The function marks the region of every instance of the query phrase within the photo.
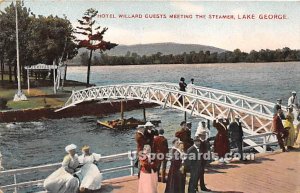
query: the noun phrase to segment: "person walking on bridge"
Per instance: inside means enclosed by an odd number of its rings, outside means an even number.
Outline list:
[[[284,127],[282,123],[282,119],[280,117],[281,112],[282,114],[282,110],[280,109],[278,109],[276,114],[274,115],[273,120],[273,133],[275,133],[277,137],[278,143],[283,152],[287,152],[286,151],[284,144],[284,140],[288,137],[288,132]]]
[[[183,92],[186,92],[187,83],[186,85],[185,80],[182,76],[180,79],[179,86],[179,90]],[[183,99],[182,95],[178,94],[180,95],[178,100],[179,100],[180,103],[183,104]]]
[[[237,114],[235,117],[235,121],[230,123],[228,128],[232,146],[235,146],[233,147],[238,148],[238,150],[240,161],[244,160],[242,145],[243,145],[243,133],[242,126],[240,120],[240,118]]]

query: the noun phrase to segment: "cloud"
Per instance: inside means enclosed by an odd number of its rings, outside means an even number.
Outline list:
[[[170,5],[174,7],[174,8],[184,12],[184,13],[199,14],[203,13],[204,8],[202,7],[204,6],[198,5],[197,5],[193,2],[177,2],[174,1],[170,2]]]

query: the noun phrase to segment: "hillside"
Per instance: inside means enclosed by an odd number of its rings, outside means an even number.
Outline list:
[[[169,43],[154,43],[150,44],[146,44],[126,45],[120,45],[113,49],[109,51],[104,52],[109,55],[120,56],[125,56],[128,51],[131,53],[136,53],[141,56],[146,55],[148,56],[160,52],[164,55],[173,54],[173,55],[180,54],[185,53],[183,52],[189,53],[193,51],[197,52],[202,51],[218,52],[219,53],[220,53],[226,50],[218,48],[215,47],[197,44],[189,44]],[[83,52],[88,51],[85,49],[80,49],[78,54],[70,63],[76,64],[80,63],[80,54]],[[100,52],[96,52],[95,51],[94,56],[100,56]]]

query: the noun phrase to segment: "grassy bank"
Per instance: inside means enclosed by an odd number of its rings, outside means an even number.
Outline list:
[[[23,89],[23,92],[26,96],[28,100],[26,101],[19,101],[17,102],[13,101],[14,96],[17,90],[18,89],[14,87],[16,86],[11,87],[7,87],[7,84],[2,84],[2,86],[0,86],[0,98],[6,99],[7,101],[7,109],[5,110],[20,110],[24,109],[43,108],[53,108],[62,106],[67,99],[68,99],[72,92],[72,90],[76,90],[80,89],[85,88],[84,84],[76,82],[77,83],[72,84],[73,81],[71,81],[67,83],[69,85],[62,90],[58,90],[56,94],[54,94],[53,87],[54,86],[43,85],[40,87],[31,88],[29,94],[27,90],[28,89]]]

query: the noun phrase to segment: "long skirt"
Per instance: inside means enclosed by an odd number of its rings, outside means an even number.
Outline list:
[[[227,134],[218,132],[215,138],[214,145],[214,152],[218,154],[218,157],[225,157],[225,154],[230,152],[229,143],[228,137]]]
[[[296,136],[294,127],[293,127],[289,129],[288,128],[288,133],[289,133],[287,138],[286,141],[285,145],[288,146],[294,146]]]
[[[49,176],[45,179],[44,183],[44,187],[47,191],[49,193],[75,193],[78,191],[79,185],[79,180],[68,172],[66,172],[64,168],[60,168],[54,172]]]
[[[102,179],[102,175],[99,170],[98,167],[94,164],[89,163],[91,164],[86,164],[83,166],[81,168],[80,172],[77,174],[80,179],[81,182],[80,187],[82,187],[91,190],[97,190],[101,188]]]
[[[139,182],[138,193],[157,193],[158,180],[158,176],[156,172],[154,173],[145,173],[142,171],[141,170],[140,175]]]

